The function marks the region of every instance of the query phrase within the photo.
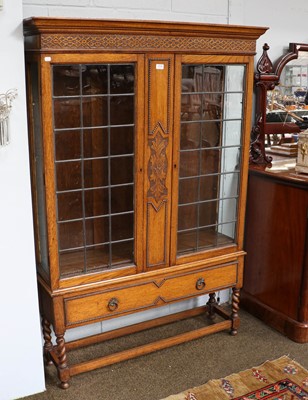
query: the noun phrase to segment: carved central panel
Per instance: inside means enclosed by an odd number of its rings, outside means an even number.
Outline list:
[[[148,197],[154,198],[156,203],[160,203],[163,199],[168,193],[166,185],[166,179],[167,175],[168,163],[166,154],[166,150],[168,145],[168,138],[163,137],[160,131],[157,131],[156,135],[148,141],[151,153],[151,155],[148,164],[148,176],[150,184],[150,187],[148,191]]]

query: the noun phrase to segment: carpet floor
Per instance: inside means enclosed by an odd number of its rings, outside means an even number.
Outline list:
[[[27,400],[142,400],[159,400],[192,387],[199,386],[212,379],[221,378],[231,374],[251,368],[268,360],[272,360],[287,355],[308,370],[308,344],[298,344],[288,339],[249,314],[240,310],[241,324],[238,335],[232,337],[226,332],[221,332],[177,346],[134,359],[75,376],[70,381],[71,385],[68,390],[63,390],[57,387],[58,380],[55,368],[51,366],[46,368],[46,392],[26,397]],[[113,351],[120,346],[125,346],[129,343],[135,345],[167,335],[183,331],[184,323],[180,322],[164,327],[160,327],[107,343],[93,346],[76,351],[74,357],[80,361],[89,357],[95,357],[95,353],[103,349]],[[200,327],[200,321],[194,319],[188,323]]]

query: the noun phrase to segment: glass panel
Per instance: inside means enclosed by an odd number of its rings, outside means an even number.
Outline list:
[[[62,223],[58,225],[59,229],[59,250],[78,248],[82,247],[84,245],[83,230],[83,225],[82,221],[76,221],[72,222],[68,222]]]
[[[133,113],[134,105],[134,96],[112,96],[110,102],[110,125],[115,125],[134,124],[134,111]]]
[[[55,137],[55,152],[57,161],[75,159],[79,159],[81,156],[81,130],[66,130],[64,131],[60,131],[56,132]]]
[[[57,198],[58,200],[58,221],[63,221],[82,218],[83,213],[82,204],[82,191],[73,191],[75,192],[62,193],[58,194]]]
[[[134,210],[133,209],[133,186],[132,185],[128,186],[124,186],[114,187],[111,190],[111,212],[112,214],[125,212]]]
[[[199,201],[203,201],[210,200],[214,198],[216,198],[218,192],[219,186],[219,176],[220,175],[217,174],[213,175],[205,176],[198,178],[200,187],[199,194]]]
[[[234,242],[234,240],[236,233],[236,222],[231,222],[233,223],[228,223],[221,225],[218,226],[219,231],[219,235],[217,237],[217,244],[220,245],[224,245],[229,244]]]
[[[245,67],[242,65],[228,65],[230,66],[226,66],[226,89],[224,90],[231,92],[239,92],[243,91],[245,74]]]
[[[134,201],[135,191],[134,184],[135,86],[134,78],[135,70],[134,64],[78,64],[70,65],[53,66],[53,94],[56,186],[57,190],[57,205],[60,272],[63,277],[126,265],[134,262]]]
[[[223,129],[224,133],[223,137],[224,141],[223,145],[228,146],[239,146],[241,143],[242,124],[242,120],[230,120],[228,121],[224,121],[223,124]]]
[[[59,266],[61,271],[65,270],[65,276],[80,274],[83,272],[84,267],[85,253],[84,249],[78,250],[75,249],[71,251],[67,250],[59,253]]]
[[[201,131],[201,123],[197,122],[191,122],[193,123],[188,123],[182,124],[181,129],[181,149],[186,150],[191,149],[195,149],[200,147]]]
[[[179,181],[179,204],[182,204],[196,202],[198,201],[199,187],[199,179],[197,178],[191,178],[187,179],[183,179]]]
[[[108,90],[108,69],[107,65],[81,65],[82,91],[82,95],[88,95],[107,94]]]
[[[228,172],[239,171],[240,167],[240,155],[241,157],[240,148],[238,147],[227,147],[229,148],[224,148],[222,151],[222,157],[223,161],[222,166],[222,172]]]
[[[202,118],[202,106],[201,104],[202,100],[202,96],[197,94],[183,94],[182,97],[181,102],[182,106],[181,111],[181,118],[183,121],[190,120],[188,121],[201,120]]]
[[[201,175],[210,174],[215,174],[219,171],[221,156],[221,149],[217,148],[213,148],[213,149],[206,150],[202,150],[200,153],[201,158],[200,163],[201,163],[200,170]]]
[[[225,119],[238,119],[242,118],[242,110],[243,94],[241,93],[229,93],[225,94]]]
[[[82,101],[82,111],[83,113],[82,118],[82,122],[84,127],[89,127],[108,126],[108,101],[106,97],[85,97]]]
[[[108,158],[100,159],[84,160],[84,188],[90,188],[104,186],[108,186]]]
[[[192,231],[182,232],[178,232],[177,245],[178,253],[183,254],[183,253],[196,251],[197,247],[198,237],[198,230],[190,230]]]
[[[233,198],[228,198],[230,199],[221,199],[219,205],[220,209],[219,216],[219,223],[223,223],[232,222],[236,220],[237,210],[237,199]]]
[[[112,246],[112,265],[114,266],[118,266],[132,263],[133,261],[132,255],[133,253],[133,242],[132,240],[130,241],[126,241],[118,243],[113,243]]]
[[[108,129],[98,128],[94,128],[92,129],[84,129],[83,134],[83,155],[85,158],[102,157],[108,155]]]
[[[222,119],[223,115],[222,116],[223,107],[222,109],[223,99],[223,95],[219,93],[207,93],[202,96],[203,101],[202,106],[203,106],[202,113],[202,119],[207,121],[214,120],[218,120]]]
[[[217,213],[220,202],[218,200],[214,200],[212,201],[208,201],[201,203],[200,201],[199,206],[199,225],[203,227],[210,225],[212,225],[217,224],[217,220],[218,216]]]
[[[134,127],[130,126],[124,126],[122,127],[114,127],[110,129],[110,151],[111,155],[130,154],[134,153]]]
[[[63,162],[56,164],[57,186],[57,191],[64,191],[68,190],[81,189],[82,185],[82,173],[81,162]]]
[[[96,218],[88,219],[85,221],[86,239],[86,244],[87,246],[97,244],[107,243],[108,242],[110,237],[109,234],[109,217],[100,217],[102,218]]]
[[[236,236],[237,209],[239,188],[239,177],[242,137],[245,70],[245,65],[218,65],[196,64],[182,66],[181,128],[180,153],[179,192],[178,221],[178,255],[226,245],[235,242]]]
[[[111,220],[112,238],[113,241],[116,241],[128,239],[132,239],[133,237],[134,222],[133,218],[133,214],[131,213],[132,214],[128,214],[112,216]]]
[[[109,259],[110,247],[108,243],[107,245],[103,245],[92,247],[90,247],[86,248],[86,266],[88,271],[94,272],[95,270],[99,270],[108,268],[109,264]]]
[[[80,82],[79,65],[65,65],[63,66],[53,66],[53,92],[54,96],[72,96],[79,95],[80,91]]]
[[[217,238],[216,227],[214,226],[209,226],[211,227],[200,228],[199,233],[199,237],[198,250],[202,250],[208,248],[212,248],[216,246],[217,244]]]
[[[220,182],[221,184],[221,196],[222,198],[231,197],[236,197],[238,196],[239,184],[239,173],[228,173],[226,174],[222,174]]]
[[[112,94],[117,93],[134,93],[134,69],[133,65],[110,65],[110,83],[111,89],[110,89]]]
[[[214,147],[219,146],[221,142],[221,126],[222,126],[221,122],[217,121],[207,121],[209,122],[204,122],[202,125],[202,146],[203,148]]]
[[[117,158],[113,158],[110,160],[111,170],[111,184],[114,185],[120,184],[129,183],[133,182],[133,165],[134,167],[133,160],[134,162],[133,157],[115,157]]]
[[[200,151],[189,151],[187,152],[181,152],[180,157],[180,177],[184,177],[195,176],[199,174],[199,167]]]
[[[185,230],[189,229],[194,228],[197,226],[198,220],[198,205],[194,204],[193,205],[189,205],[179,206],[178,214],[178,229],[181,230]]]
[[[85,217],[89,217],[105,215],[109,214],[109,203],[108,205],[109,200],[108,198],[109,194],[109,190],[107,188],[105,189],[86,190],[84,193],[85,211],[84,209]]]
[[[80,111],[81,106],[79,98],[69,98],[65,99],[54,99],[54,128],[57,129],[72,128],[76,128],[81,126],[81,109]]]

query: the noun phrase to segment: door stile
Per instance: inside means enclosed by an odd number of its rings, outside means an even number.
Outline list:
[[[161,268],[169,265],[170,231],[171,189],[172,163],[173,119],[173,87],[174,65],[174,56],[170,54],[151,54],[146,57],[146,70],[145,105],[146,109],[145,116],[145,127],[146,131],[144,152],[145,156],[144,164],[145,176],[144,192],[145,200],[145,208],[144,213],[145,217],[146,245],[146,268]]]
[[[179,171],[179,158],[180,154],[179,149],[180,149],[181,125],[180,123],[181,119],[181,93],[182,71],[182,55],[176,55],[175,60],[174,89],[174,123],[173,146],[172,168],[173,172],[172,179],[172,202],[171,213],[170,236],[170,265],[176,265],[177,251],[177,237],[178,215],[178,203],[179,193],[178,189]]]
[[[144,212],[143,209],[144,204],[143,203],[144,169],[144,154],[145,128],[144,123],[145,119],[144,115],[145,115],[144,79],[145,75],[145,61],[143,53],[137,56],[136,71],[136,97],[135,120],[135,175],[135,225],[134,229],[135,245],[135,261],[137,268],[137,273],[142,271],[145,261],[145,256],[144,252],[145,244],[145,231],[143,221]],[[143,230],[139,228],[143,226]]]
[[[246,117],[243,121],[243,141],[242,160],[241,177],[240,179],[242,183],[240,189],[239,199],[238,216],[238,233],[237,231],[238,239],[238,248],[239,250],[243,249],[244,235],[244,227],[247,193],[248,177],[249,157],[250,135],[251,129],[252,107],[252,103],[251,99],[253,98],[253,79],[254,61],[253,57],[243,57],[242,63],[246,63],[246,80],[245,97],[243,107],[243,113]]]

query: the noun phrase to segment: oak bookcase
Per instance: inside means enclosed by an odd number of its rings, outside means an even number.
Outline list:
[[[61,388],[68,388],[70,376],[187,341],[216,331],[229,330],[235,335],[238,327],[239,292],[243,276],[243,231],[246,196],[255,46],[257,39],[267,28],[147,21],[124,21],[56,18],[31,18],[24,21],[27,74],[28,108],[34,218],[39,289],[46,361],[57,365]],[[97,359],[70,365],[67,354],[69,350],[202,313],[212,322],[202,328]],[[126,315],[206,294],[210,295],[207,304],[199,308],[71,342],[64,342],[67,329]],[[233,290],[231,311],[227,312],[217,302],[215,292],[228,288]],[[56,337],[56,345],[51,340],[52,328]]]

